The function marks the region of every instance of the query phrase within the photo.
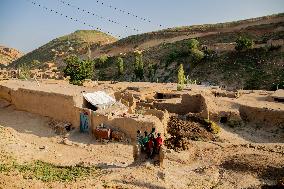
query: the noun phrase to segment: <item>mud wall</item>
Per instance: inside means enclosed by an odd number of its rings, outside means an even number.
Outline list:
[[[243,105],[239,108],[241,118],[245,121],[265,125],[269,125],[273,126],[282,125],[284,126],[284,111],[278,110],[273,110],[265,108],[254,107]]]
[[[160,134],[164,135],[164,127],[160,120],[156,117],[152,116],[146,116],[143,118],[120,117],[118,117],[113,118],[101,115],[99,115],[93,114],[91,119],[92,121],[92,131],[98,126],[102,123],[111,129],[120,131],[126,134],[126,136],[132,139],[136,139],[137,130],[150,132],[152,128],[156,128],[156,131],[162,133]]]
[[[7,87],[0,86],[0,98],[7,100],[13,104],[17,109],[41,115],[50,117],[57,120],[71,122],[74,127],[78,127],[80,124],[80,117],[79,114],[81,108],[75,107],[74,103],[73,96],[69,96],[61,94],[45,92],[19,88],[19,89],[14,90]]]
[[[153,109],[148,109],[150,110],[145,110],[147,111],[143,114],[146,115],[151,115],[157,117],[161,122],[163,126],[164,130],[164,134],[168,133],[167,132],[167,125],[169,120],[169,116],[170,117],[168,112],[166,109],[165,111]]]
[[[177,114],[184,115],[190,113],[199,113],[204,109],[206,108],[206,105],[204,97],[200,94],[185,94],[183,95],[180,103],[162,102],[155,102],[154,105],[155,108],[161,110],[166,110],[171,113],[175,113]]]
[[[0,86],[0,98],[7,100],[7,101],[11,102],[12,98],[11,100],[11,89],[7,87],[3,86]]]

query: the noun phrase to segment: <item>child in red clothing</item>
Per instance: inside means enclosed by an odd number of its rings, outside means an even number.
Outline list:
[[[155,148],[156,153],[159,153],[160,149],[161,145],[162,147],[163,141],[163,140],[161,136],[161,133],[158,133],[158,137],[155,139],[156,149]]]

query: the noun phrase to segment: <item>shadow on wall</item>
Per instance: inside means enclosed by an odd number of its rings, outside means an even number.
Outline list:
[[[166,110],[170,113],[175,113],[181,115],[185,115],[189,113],[201,113],[203,109],[207,108],[206,107],[206,105],[205,98],[200,94],[196,94],[192,95],[188,94],[184,94],[183,96],[182,94],[182,99],[180,103],[168,102],[167,101],[161,102],[155,102],[154,104],[154,108],[161,110]]]

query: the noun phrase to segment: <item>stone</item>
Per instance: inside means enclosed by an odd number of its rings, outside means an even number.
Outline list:
[[[42,150],[45,149],[47,148],[45,146],[42,146],[38,148]]]

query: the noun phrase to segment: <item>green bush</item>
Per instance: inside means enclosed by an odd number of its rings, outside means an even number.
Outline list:
[[[204,52],[203,52],[198,49],[193,49],[191,50],[191,54],[192,56],[194,61],[197,62],[198,62],[204,58]]]
[[[198,49],[199,45],[199,44],[198,40],[194,39],[190,39],[188,42],[188,47],[190,50],[194,49]]]
[[[207,119],[205,119],[205,122],[208,124],[206,125],[208,130],[214,134],[216,134],[220,133],[221,129],[221,127],[216,123]]]
[[[198,62],[204,58],[204,52],[200,50],[199,49],[199,41],[195,39],[190,39],[188,43],[188,46],[191,57],[192,55],[193,61]]]
[[[93,75],[94,63],[94,62],[88,59],[86,60],[82,60],[75,55],[74,55],[67,57],[64,61],[66,64],[66,66],[64,70],[63,70],[65,78],[67,76],[71,77],[70,78],[69,82],[72,84],[77,85],[82,85],[85,79],[91,79]]]
[[[118,57],[116,61],[118,70],[118,75],[123,75],[124,71],[124,63],[122,58],[120,57]]]
[[[252,39],[245,37],[240,37],[236,40],[236,44],[235,49],[238,51],[244,51],[250,49],[252,49],[254,45],[254,43]]]
[[[134,70],[134,71],[136,78],[137,80],[137,78],[141,80],[144,78],[144,63],[142,57],[142,52],[136,51],[135,54]]]

